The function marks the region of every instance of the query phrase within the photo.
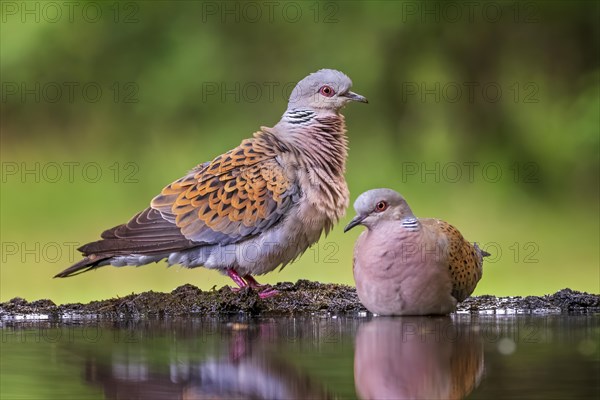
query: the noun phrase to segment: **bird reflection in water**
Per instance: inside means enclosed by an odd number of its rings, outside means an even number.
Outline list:
[[[92,354],[86,356],[86,382],[103,387],[105,397],[113,399],[318,399],[334,398],[322,386],[279,356],[269,345],[277,334],[270,324],[255,325],[236,324],[228,324],[227,339],[225,345],[217,355],[206,357],[196,362],[186,360],[186,356],[176,349],[174,342],[172,352],[176,354],[171,361],[162,365],[155,360],[151,361],[141,352],[133,353],[113,352],[109,362],[103,362]]]
[[[450,317],[401,317],[395,318],[377,317],[367,323],[360,324],[355,343],[354,373],[357,395],[363,399],[462,399],[477,387],[482,377],[484,368],[483,345],[479,334],[474,326],[454,323]]]

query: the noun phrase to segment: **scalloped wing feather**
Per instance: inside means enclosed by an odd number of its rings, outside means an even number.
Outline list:
[[[458,230],[452,225],[442,220],[434,219],[422,219],[421,222],[436,230],[438,234],[444,235],[448,242],[447,257],[448,266],[453,286],[452,295],[460,302],[467,298],[474,290],[478,282],[482,276],[482,268],[483,260],[476,247],[467,241]]]
[[[278,163],[274,136],[262,132],[251,139],[245,140],[236,148],[216,158],[211,162],[200,165],[187,175],[164,188],[160,194],[152,200],[151,206],[162,214],[164,219],[172,222],[178,227],[185,238],[195,242],[228,244],[261,233],[278,222],[299,198],[299,190],[292,178],[288,176],[284,167]]]

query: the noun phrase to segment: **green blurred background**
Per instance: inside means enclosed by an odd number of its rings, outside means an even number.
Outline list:
[[[599,135],[600,116],[599,7],[597,2],[272,2],[83,2],[1,2],[1,144],[2,172],[1,201],[1,301],[18,296],[30,299],[49,298],[57,302],[82,302],[148,290],[167,291],[188,282],[207,290],[230,282],[215,271],[151,265],[140,268],[104,268],[69,279],[53,280],[52,276],[78,258],[73,248],[96,239],[102,230],[126,221],[165,186],[194,166],[234,147],[261,125],[273,126],[283,112],[292,85],[309,73],[324,67],[342,70],[353,79],[355,91],[366,96],[371,104],[350,104],[345,110],[350,146],[347,175],[352,201],[363,191],[377,187],[393,187],[405,196],[418,216],[444,218],[492,253],[475,294],[540,295],[566,287],[600,293],[599,238]],[[301,278],[352,284],[352,247],[360,229],[344,235],[341,227],[353,216],[351,208],[341,223],[294,264],[262,277],[261,282],[294,281]]]

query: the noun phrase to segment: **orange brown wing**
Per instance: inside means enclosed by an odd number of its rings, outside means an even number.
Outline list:
[[[243,141],[240,146],[216,158],[212,162],[201,165],[187,175],[164,188],[160,194],[152,200],[151,207],[159,211],[164,219],[176,225],[184,237],[195,242],[224,244],[236,242],[262,232],[278,222],[298,199],[300,195],[300,191],[290,175],[277,160],[277,153],[274,148],[275,138],[261,131],[260,136]]]
[[[447,238],[448,244],[447,254],[448,258],[448,266],[453,286],[452,295],[460,302],[467,298],[474,290],[482,275],[482,256],[474,245],[468,242],[456,228],[450,224],[444,221],[435,219],[430,219],[431,222],[435,221],[437,230]]]
[[[445,222],[443,224],[447,225],[450,246],[449,257],[449,266],[453,281],[453,296],[460,302],[467,298],[474,290],[482,275],[482,257],[478,253],[477,249],[463,237],[461,233],[453,226]]]

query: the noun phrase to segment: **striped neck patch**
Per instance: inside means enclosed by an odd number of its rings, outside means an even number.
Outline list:
[[[401,220],[402,227],[410,231],[418,231],[419,229],[419,223],[417,218],[413,217],[409,217]]]
[[[285,112],[282,119],[288,123],[298,125],[307,124],[315,117],[316,113],[313,111],[306,109],[293,109]]]

